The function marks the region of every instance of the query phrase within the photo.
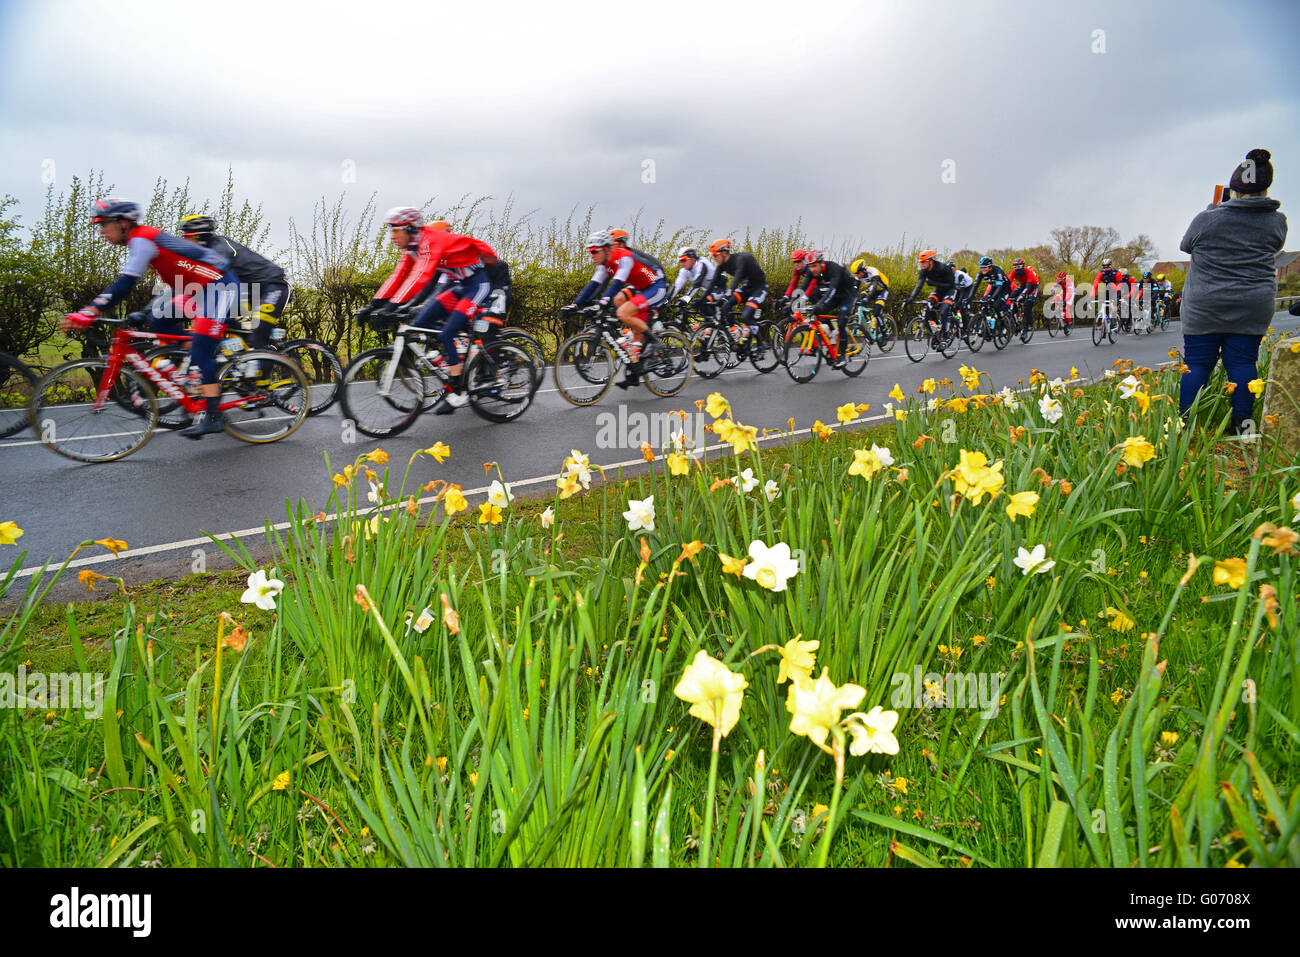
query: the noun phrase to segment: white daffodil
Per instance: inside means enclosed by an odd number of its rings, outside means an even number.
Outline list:
[[[541,517],[542,528],[549,528],[554,525],[555,517],[552,506],[548,506],[542,514]]]
[[[759,484],[757,479],[753,474],[752,468],[747,468],[737,476],[737,490],[743,494],[747,494],[755,488]]]
[[[377,504],[381,500],[380,487],[372,480],[369,484],[369,490],[367,494],[367,498],[369,502]]]
[[[1067,384],[1066,381],[1059,377],[1056,377],[1049,382],[1048,386],[1051,393],[1058,394],[1064,392]]]
[[[799,570],[798,562],[792,559],[790,547],[785,543],[778,543],[769,548],[761,539],[751,542],[749,550],[750,561],[745,565],[744,576],[753,580],[763,588],[778,592],[786,590],[786,582],[797,574]]]
[[[1019,547],[1017,557],[1013,559],[1013,564],[1022,569],[1024,575],[1045,573],[1055,566],[1055,560],[1046,560],[1046,547],[1040,543],[1031,550],[1027,550],[1023,547]]]
[[[1134,375],[1130,374],[1118,383],[1118,387],[1122,398],[1127,399],[1132,398],[1135,392],[1141,388],[1141,383]]]
[[[1293,517],[1292,521],[1295,522],[1300,521],[1300,492],[1297,492],[1295,496],[1292,496],[1291,503],[1297,511],[1296,515]]]
[[[639,530],[654,531],[655,512],[654,501],[654,496],[650,495],[644,501],[628,500],[628,510],[622,514],[628,524],[629,531],[635,532]]]
[[[591,469],[588,456],[574,449],[564,463],[564,467],[567,472],[576,476],[579,483],[583,489],[589,489],[591,478]]]
[[[1040,413],[1048,423],[1053,424],[1060,420],[1063,415],[1063,407],[1060,401],[1050,397],[1049,395],[1044,395],[1039,402]]]
[[[498,480],[494,480],[489,488],[488,497],[488,502],[493,505],[503,508],[507,507],[513,499],[513,495],[510,491],[509,485]]]
[[[780,496],[781,492],[776,482],[770,479],[765,482],[763,491],[768,501],[773,502]]]
[[[263,610],[275,610],[275,596],[281,593],[285,583],[281,580],[268,578],[265,571],[258,569],[249,575],[247,582],[247,588],[241,597],[241,602],[254,605]]]
[[[856,757],[869,753],[880,753],[892,755],[899,753],[899,746],[893,731],[899,719],[897,711],[883,711],[880,706],[874,706],[869,713],[855,712],[850,714],[846,720],[846,727],[852,737],[850,753]]]
[[[879,447],[873,443],[871,451],[877,458],[882,466],[887,467],[892,466],[895,461],[889,448],[887,447]]]
[[[1008,387],[1004,387],[999,394],[1005,407],[1010,411],[1016,411],[1020,404],[1017,395]]]

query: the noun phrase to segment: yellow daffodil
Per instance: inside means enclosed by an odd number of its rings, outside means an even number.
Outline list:
[[[480,504],[480,514],[478,518],[478,525],[489,524],[494,525],[501,524],[502,520],[502,512],[500,506],[487,502]]]
[[[696,556],[702,551],[704,546],[700,540],[695,541],[683,544],[681,553],[676,561],[690,560],[693,563]]]
[[[833,434],[833,429],[827,426],[818,419],[811,428],[813,432],[820,440],[828,441]]]
[[[971,452],[962,448],[959,464],[947,474],[952,478],[957,492],[976,505],[980,504],[985,494],[992,498],[996,497],[1005,482],[1001,472],[1003,465],[1001,459],[990,467],[983,452]]]
[[[866,693],[865,688],[849,683],[837,688],[829,677],[829,669],[824,667],[821,676],[815,680],[795,678],[792,682],[786,702],[787,711],[792,715],[790,727],[791,732],[806,736],[824,751],[831,753],[825,743],[832,727],[839,724],[841,711],[857,707]]]
[[[446,460],[450,453],[450,448],[442,442],[438,441],[431,447],[417,451],[416,455],[427,455],[433,458],[440,463]]]
[[[1265,387],[1265,382],[1261,379],[1257,378],[1250,381],[1247,386],[1250,392],[1257,397],[1263,394]]]
[[[726,736],[738,721],[744,691],[748,684],[744,676],[731,671],[726,665],[700,650],[686,670],[673,692],[678,698],[691,703],[690,714],[712,726],[720,736]]]
[[[725,413],[729,412],[731,407],[728,401],[723,397],[721,393],[715,392],[709,395],[706,400],[705,409],[714,419],[719,418]]]
[[[970,402],[970,397],[953,397],[943,404],[955,413],[962,414],[966,413]]]
[[[836,412],[837,420],[841,423],[848,424],[855,420],[858,414],[854,403],[851,402],[836,408]]]
[[[937,384],[935,378],[926,378],[918,388],[918,393],[933,394],[937,388]]]
[[[102,546],[113,553],[116,558],[120,552],[128,549],[127,542],[113,538],[105,538],[107,539],[97,540],[94,543]]]
[[[1125,463],[1132,467],[1142,468],[1145,462],[1152,460],[1155,456],[1155,447],[1142,435],[1127,437],[1123,444],[1122,458]]]
[[[732,574],[738,576],[743,576],[746,564],[745,560],[735,558],[720,552],[719,556],[722,566],[722,570],[724,574]]]
[[[819,641],[801,641],[798,635],[782,647],[778,647],[781,657],[777,681],[778,685],[788,680],[810,680],[815,661],[813,653],[819,646]]]
[[[672,453],[668,455],[667,460],[671,475],[676,476],[683,476],[689,474],[689,461],[687,457],[684,453]]]
[[[12,521],[0,522],[0,545],[11,545],[16,544],[17,539],[23,536],[26,533]]]
[[[889,394],[889,397],[895,401],[900,403],[905,401],[905,397],[901,390],[900,385],[896,383],[893,389]]]
[[[1033,515],[1036,504],[1039,500],[1039,495],[1035,492],[1018,492],[1010,495],[1008,504],[1006,508],[1006,512],[1013,522],[1019,516],[1029,517]]]
[[[468,504],[460,486],[456,485],[450,485],[443,496],[443,502],[446,515],[449,517],[459,512],[467,510]]]
[[[877,473],[892,465],[894,460],[888,448],[881,448],[873,444],[871,449],[859,449],[854,451],[854,461],[849,467],[848,472],[850,476],[859,475],[865,480],[869,480]]]
[[[1213,582],[1217,585],[1226,585],[1235,590],[1241,588],[1245,581],[1246,569],[1246,561],[1242,558],[1232,558],[1215,562],[1213,573]]]

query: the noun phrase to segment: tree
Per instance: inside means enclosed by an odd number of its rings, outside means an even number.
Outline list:
[[[1119,241],[1119,233],[1111,227],[1085,226],[1065,226],[1051,231],[1056,257],[1059,262],[1085,273],[1094,270]]]

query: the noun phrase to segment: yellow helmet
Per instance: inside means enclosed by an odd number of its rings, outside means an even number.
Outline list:
[[[1166,276],[1162,273],[1156,276],[1157,280],[1164,281],[1165,277]]]
[[[857,276],[866,269],[866,263],[864,258],[858,258],[851,263],[850,270],[851,274]]]

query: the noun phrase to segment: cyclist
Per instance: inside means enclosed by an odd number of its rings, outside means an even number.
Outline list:
[[[888,277],[876,267],[867,265],[865,259],[860,258],[853,261],[850,267],[850,272],[858,281],[857,301],[869,307],[874,318],[879,321],[889,295],[889,284]]]
[[[954,309],[961,316],[962,334],[966,333],[968,325],[968,318],[966,308],[971,300],[975,285],[973,277],[963,270],[957,267],[955,260],[950,260],[945,264],[953,270],[956,286],[956,295],[954,299]]]
[[[1034,303],[1038,299],[1039,285],[1039,278],[1035,270],[1027,265],[1023,257],[1017,257],[1013,262],[1009,277],[1011,281],[1010,290],[1013,301],[1013,314],[1023,315],[1023,322],[1028,326],[1032,325],[1032,311]],[[1023,305],[1023,314],[1019,311]]]
[[[491,285],[491,290],[483,310],[483,316],[497,326],[504,325],[509,302],[511,283],[511,275],[509,266],[505,261],[498,259],[484,267]]]
[[[797,289],[802,291],[807,295],[811,296],[816,282],[805,269],[807,251],[798,248],[791,253],[791,261],[793,265],[793,271],[792,278],[783,296],[783,301],[788,301],[795,293]]]
[[[709,246],[711,256],[717,267],[712,285],[709,290],[708,302],[719,302],[725,299],[732,299],[744,305],[740,321],[747,325],[751,336],[757,335],[758,329],[755,317],[768,293],[765,274],[755,257],[747,252],[733,252],[730,239],[718,239]],[[724,291],[722,287],[726,284],[726,276],[731,278],[730,286]]]
[[[1124,284],[1125,277],[1123,271],[1115,267],[1111,258],[1107,257],[1102,260],[1101,269],[1096,275],[1092,284],[1091,295],[1095,306],[1097,299],[1098,284],[1105,284],[1103,298],[1109,302],[1113,302],[1117,305],[1114,318],[1118,321],[1119,304],[1123,299],[1124,294],[1120,287]]]
[[[284,269],[250,249],[216,232],[214,220],[200,213],[181,217],[177,230],[183,238],[215,251],[229,260],[229,267],[240,282],[240,304],[255,313],[257,321],[249,336],[249,341],[253,348],[264,349],[269,345],[273,329],[279,324],[289,297],[289,288]]]
[[[679,291],[684,290],[679,300],[683,306],[689,305],[696,295],[709,288],[713,282],[716,268],[712,262],[702,258],[695,246],[687,246],[678,251],[678,260],[680,267],[668,298],[678,297]]]
[[[613,246],[626,249],[643,261],[650,264],[666,277],[666,270],[663,264],[655,257],[639,249],[632,247],[628,244],[628,231],[618,228],[612,228],[608,230],[613,240]]]
[[[111,244],[127,246],[127,260],[116,280],[88,306],[64,318],[64,331],[84,329],[95,319],[123,300],[150,267],[175,295],[167,305],[160,296],[149,310],[151,327],[161,334],[186,335],[178,320],[183,317],[194,319],[190,329],[192,362],[201,374],[201,395],[205,398],[207,409],[198,420],[178,433],[192,439],[224,430],[224,417],[220,409],[220,392],[215,351],[239,297],[239,282],[224,255],[153,227],[140,224],[141,208],[136,202],[113,197],[96,200],[90,207],[91,222],[100,226],[100,235]]]
[[[836,331],[834,342],[843,343],[847,341],[845,333],[848,316],[857,299],[858,283],[846,268],[838,263],[827,259],[821,250],[809,250],[805,260],[805,268],[817,283],[817,297],[808,307],[809,315],[817,316],[834,314],[837,318]],[[831,364],[834,369],[842,366],[844,358],[841,350],[837,349],[837,357]]]
[[[937,260],[937,253],[933,250],[924,250],[918,256],[919,276],[913,291],[902,303],[904,310],[911,305],[926,283],[932,287],[933,291],[929,297],[930,303],[938,303],[942,326],[948,328],[956,294],[956,278],[953,268]]]
[[[493,286],[485,266],[500,261],[490,246],[480,240],[451,232],[445,223],[423,224],[423,214],[414,207],[395,207],[389,210],[384,221],[391,230],[390,239],[403,253],[393,273],[385,280],[364,312],[376,328],[383,328],[394,320],[399,306],[419,309],[412,326],[431,329],[442,323],[440,338],[450,380],[448,390],[434,410],[439,415],[451,414],[468,402],[463,379],[463,364],[454,338],[481,309]]]
[[[667,296],[667,286],[663,273],[629,249],[615,245],[609,231],[602,230],[591,234],[587,239],[586,248],[596,269],[592,279],[570,306],[565,306],[562,312],[576,311],[601,290],[600,305],[615,304],[619,321],[631,330],[634,344],[632,356],[624,379],[615,384],[625,389],[639,384],[645,353],[642,343],[649,349],[658,345],[659,340],[649,328],[650,310],[663,302]]]
[[[979,275],[976,280],[972,298],[977,294],[981,283],[986,284],[983,302],[993,304],[996,314],[1005,311],[1008,306],[1008,298],[1010,290],[1010,279],[1000,267],[994,263],[991,257],[986,255],[979,260]]]
[[[1063,270],[1057,272],[1052,297],[1052,309],[1061,316],[1063,324],[1068,328],[1072,322],[1072,309],[1074,293],[1073,279]]]

